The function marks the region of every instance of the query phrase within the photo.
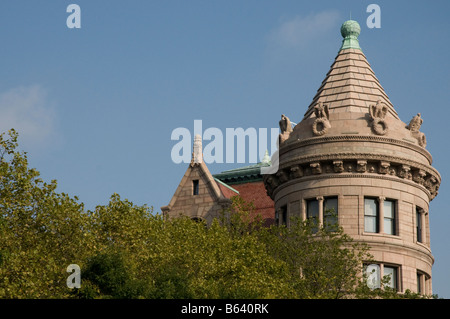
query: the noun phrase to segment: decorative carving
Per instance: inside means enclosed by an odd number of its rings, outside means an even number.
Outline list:
[[[281,132],[281,133],[279,136],[279,140],[280,144],[282,143],[289,138],[290,133],[293,131],[292,126],[290,119],[283,114],[281,116],[281,120],[279,121],[279,125]]]
[[[283,170],[279,170],[279,172],[275,175],[279,178],[279,182],[283,183],[289,180],[289,177],[287,173]]]
[[[412,132],[419,132],[421,126],[423,122],[423,120],[420,113],[417,114],[417,115],[413,117],[409,124],[406,128],[410,130]]]
[[[436,176],[430,176],[425,179],[424,186],[430,191],[432,198],[432,199],[438,194],[439,186],[440,186],[439,183],[435,177]]]
[[[371,126],[374,132],[378,135],[384,135],[386,134],[388,130],[388,126],[385,120],[385,118],[388,109],[385,103],[378,100],[376,104],[377,105],[370,105],[369,108],[369,112],[372,122],[371,121]]]
[[[314,122],[313,123],[312,128],[314,135],[319,136],[326,134],[326,133],[331,126],[330,122],[329,121],[329,112],[328,105],[324,104],[322,103],[324,102],[318,102],[314,107],[314,111],[316,118]]]
[[[311,163],[310,165],[312,172],[312,174],[321,174],[322,172],[321,166],[319,162],[314,162],[316,163]]]
[[[203,156],[202,151],[202,137],[198,134],[194,136],[193,150],[190,165],[192,167],[193,167],[202,163]]]
[[[426,138],[424,133],[419,131],[421,126],[423,122],[423,120],[420,113],[418,113],[410,122],[406,127],[406,128],[410,130],[411,134],[411,136],[415,138],[418,142],[419,146],[426,147],[427,141],[426,143]]]
[[[423,185],[425,181],[426,172],[423,170],[419,169],[414,171],[412,177],[413,181],[414,181],[419,184]]]
[[[389,171],[390,163],[385,161],[380,161],[379,166],[379,173],[381,174],[385,174],[389,173]]]
[[[397,170],[395,169],[397,168],[391,167],[389,169],[389,174],[393,176],[396,176],[397,174]]]
[[[346,166],[346,171],[348,172],[352,172],[354,169],[354,165],[352,163],[348,163]]]
[[[334,172],[339,173],[344,171],[344,168],[343,161],[333,161]]]
[[[431,201],[438,193],[440,182],[440,175],[436,170],[429,166],[403,158],[392,156],[386,156],[378,154],[363,153],[336,153],[327,155],[301,156],[295,157],[280,168],[277,174],[264,177],[265,184],[268,196],[272,196],[277,187],[281,184],[297,178],[302,178],[302,180],[310,180],[316,178],[363,177],[377,178],[394,180],[401,178],[406,182],[415,184],[428,190]],[[345,171],[353,174],[338,174]],[[331,173],[333,176],[327,175],[322,173]],[[373,173],[368,176],[367,172]],[[366,159],[357,159],[362,157]],[[288,163],[292,163],[290,167]]]
[[[303,176],[303,170],[301,166],[297,165],[290,168],[291,179],[292,178],[299,178]]]
[[[398,176],[402,178],[409,179],[411,179],[410,166],[406,165],[402,165],[401,164],[400,169],[398,172]]]
[[[358,160],[357,162],[356,171],[359,172],[366,172],[367,166],[367,161],[365,160]]]
[[[269,176],[266,181],[267,181],[268,185],[273,189],[277,187],[279,184],[278,178],[277,178],[274,176]]]
[[[292,126],[290,119],[283,114],[281,115],[281,119],[279,122],[280,129],[282,134],[283,134],[286,132],[290,133],[291,132],[293,131]]]

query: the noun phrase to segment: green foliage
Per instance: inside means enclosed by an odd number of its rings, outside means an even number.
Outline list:
[[[369,290],[360,277],[362,262],[370,260],[368,247],[353,242],[339,226],[333,225],[320,228],[308,221],[290,219],[290,227],[263,227],[262,219],[254,212],[254,206],[238,197],[233,198],[233,206],[210,225],[184,217],[169,219],[154,213],[151,207],[136,205],[114,193],[107,205],[99,206],[93,211],[86,211],[78,199],[56,191],[57,181],[46,183],[39,178],[39,171],[29,168],[26,153],[17,152],[17,132],[10,130],[7,138],[0,134],[0,298],[180,298],[416,298],[421,296],[408,292],[402,295],[388,289]],[[69,289],[66,284],[67,275],[66,269],[69,264],[78,264],[81,268],[81,289]]]

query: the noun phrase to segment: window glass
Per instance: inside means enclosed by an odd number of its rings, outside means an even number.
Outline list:
[[[308,200],[307,203],[307,218],[313,218],[318,219],[319,213],[318,205],[318,201],[316,200]]]
[[[338,225],[338,198],[336,197],[328,197],[330,198],[325,198],[324,203],[323,213],[324,215],[324,225],[330,230]]]
[[[384,266],[384,276],[389,276],[389,280],[387,284],[387,286],[392,288],[397,289],[397,269],[396,267]]]
[[[391,200],[385,200],[384,203],[384,232],[387,234],[394,235],[396,234],[395,215],[395,202]]]
[[[364,228],[365,232],[370,232],[374,233],[378,232],[378,207],[376,199],[366,198],[365,200],[364,213],[365,217],[364,224]]]
[[[198,195],[199,193],[199,180],[193,180],[193,195]]]
[[[419,273],[417,273],[417,292],[419,293],[423,293],[422,282],[422,275]]]
[[[307,203],[307,218],[310,219],[314,226],[313,228],[313,232],[317,232],[318,231],[319,213],[318,201],[316,200],[308,200]]]
[[[420,208],[416,208],[416,226],[417,242],[422,242],[422,230],[421,219]]]

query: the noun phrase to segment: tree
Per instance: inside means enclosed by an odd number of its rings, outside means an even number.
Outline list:
[[[57,182],[44,183],[37,170],[28,168],[27,153],[17,152],[17,133],[13,130],[9,130],[7,139],[3,133],[0,137],[0,298],[38,298],[61,297],[67,296],[68,290],[66,284],[67,273],[65,268],[70,264],[77,263],[82,264],[85,256],[89,254],[93,240],[92,234],[89,230],[89,216],[84,213],[83,204],[77,202],[77,198],[71,198],[66,194],[56,192]]]
[[[421,296],[409,292],[402,294],[386,288],[371,291],[365,284],[361,271],[363,262],[370,261],[369,247],[356,243],[337,225],[318,227],[309,220],[290,219],[290,227],[280,226],[263,227],[262,220],[255,211],[253,205],[238,197],[233,198],[231,209],[224,212],[223,218],[214,220],[210,225],[183,217],[168,220],[146,205],[138,206],[116,194],[112,195],[107,205],[99,206],[93,211],[86,211],[77,198],[56,191],[57,181],[44,182],[36,169],[29,169],[26,153],[17,151],[17,133],[11,129],[7,136],[0,134],[0,298],[237,298],[416,298]],[[66,286],[67,273],[66,269],[69,264],[78,264],[81,268],[81,289],[71,289]]]

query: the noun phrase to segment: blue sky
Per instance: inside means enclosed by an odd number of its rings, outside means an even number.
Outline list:
[[[351,16],[361,24],[360,45],[401,119],[406,123],[420,111],[424,120],[421,130],[427,135],[427,146],[443,179],[438,195],[430,207],[432,251],[436,260],[433,269],[433,291],[441,297],[450,298],[450,252],[448,247],[450,220],[446,200],[450,195],[447,184],[450,167],[446,164],[450,155],[448,126],[450,91],[450,2],[446,1],[268,1],[264,0],[224,1],[137,1],[54,0],[44,1],[6,0],[0,2],[1,73],[0,80],[0,130],[4,131],[13,126],[19,131],[21,148],[29,153],[30,165],[37,168],[46,180],[58,179],[59,191],[79,196],[89,209],[107,202],[114,191],[138,205],[147,204],[157,210],[169,202],[188,165],[172,163],[171,150],[176,143],[170,139],[174,128],[184,127],[192,131],[195,119],[202,119],[203,128],[216,127],[225,132],[225,128],[276,128],[281,114],[287,114],[295,123],[300,120],[334,59],[341,44],[340,25]],[[70,29],[66,27],[67,5],[75,3],[81,7],[81,29]],[[372,2],[381,7],[381,29],[369,29],[366,25],[367,7]],[[208,164],[212,174],[243,164]]]

